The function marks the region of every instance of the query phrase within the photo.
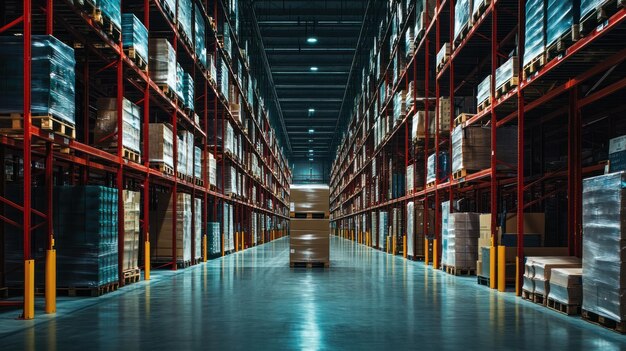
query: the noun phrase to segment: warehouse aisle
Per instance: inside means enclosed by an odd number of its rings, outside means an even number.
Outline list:
[[[274,242],[176,273],[157,270],[154,281],[134,285],[102,298],[60,302],[60,313],[55,319],[39,314],[35,322],[14,321],[8,318],[6,313],[0,314],[0,344],[3,349],[93,349],[165,349],[172,350],[195,349],[287,349],[291,350],[346,349],[493,349],[505,347],[534,350],[565,349],[626,349],[626,338],[574,318],[569,318],[515,298],[511,294],[503,295],[475,285],[473,278],[456,278],[431,269],[424,269],[421,263],[410,262],[337,238],[331,239],[331,270],[288,269],[288,237]],[[36,323],[33,327],[6,333],[6,330]]]

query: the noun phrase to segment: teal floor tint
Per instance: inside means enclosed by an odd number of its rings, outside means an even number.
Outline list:
[[[475,278],[456,277],[425,267],[419,262],[411,262],[337,238],[331,238],[331,269],[290,269],[288,263],[288,237],[179,272],[155,271],[153,281],[135,284],[100,298],[61,299],[57,316],[43,315],[43,300],[38,300],[36,321],[16,321],[17,311],[5,311],[0,314],[0,350],[221,350],[537,350],[626,350],[626,337],[589,324],[577,318],[568,317],[514,297],[511,293],[501,294],[476,284]]]

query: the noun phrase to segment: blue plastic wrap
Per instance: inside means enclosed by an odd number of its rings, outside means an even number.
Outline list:
[[[183,30],[181,34],[185,37],[191,42],[192,38],[193,38],[192,33],[192,24],[193,20],[192,15],[192,4],[191,0],[178,0],[177,3],[178,7],[177,16],[177,20],[179,27]]]
[[[117,98],[100,98],[97,102],[97,118],[94,133],[95,144],[100,146],[113,147],[117,147],[118,134],[116,133],[117,129]],[[127,148],[141,155],[141,108],[124,98],[122,104],[123,108],[122,115],[122,145]]]
[[[512,85],[517,85],[517,81],[513,78],[518,78],[518,62],[517,55],[509,58],[506,62],[498,67],[495,72],[495,81],[496,89],[500,88],[501,86],[510,81]]]
[[[33,115],[51,115],[73,125],[75,121],[75,65],[74,50],[52,36],[32,35],[32,50],[31,111]],[[14,63],[23,61],[23,37],[11,36],[0,36],[0,84],[0,113],[23,113],[23,65]]]
[[[604,4],[609,2],[611,0],[580,0],[580,18],[583,19],[590,14],[594,12],[599,6],[604,5]]]
[[[379,229],[379,245],[378,245],[380,249],[385,250],[386,248],[386,244],[387,236],[389,235],[388,231],[389,227],[389,219],[388,212],[384,211],[380,211],[379,214],[379,223],[378,221]]]
[[[458,0],[455,5],[455,11],[454,15],[455,19],[454,28],[454,37],[456,41],[460,34],[464,29],[465,27],[469,25],[470,11],[470,0]]]
[[[580,13],[580,0],[547,0],[547,11],[546,46],[549,47],[569,31],[571,30],[573,25],[579,23]]]
[[[206,36],[206,26],[203,14],[200,9],[196,4],[195,6],[195,12],[194,19],[195,17],[194,36],[194,41],[195,53],[199,61],[205,68],[209,68],[207,61]]]
[[[129,13],[122,14],[122,40],[124,48],[133,48],[137,54],[148,64],[148,31],[141,21],[133,14]]]
[[[184,73],[183,78],[183,97],[184,105],[188,108],[192,110],[194,110],[194,83],[193,79],[189,73]]]
[[[103,16],[107,17],[118,29],[122,28],[121,4],[121,0],[97,0],[96,3],[97,7],[101,10]]]
[[[172,46],[166,38],[156,38],[154,39],[150,39],[150,48],[149,52],[150,58],[150,74],[153,81],[159,85],[164,85],[176,92],[177,83],[177,71],[176,54]]]
[[[525,17],[525,35],[524,50],[523,65],[525,66],[544,52],[546,39],[545,34],[545,0],[527,0],[526,2]]]
[[[174,17],[176,12],[177,0],[161,0],[161,3],[163,8],[172,21],[173,21],[177,20]]]
[[[485,101],[487,101],[491,96],[491,75],[489,75],[478,85],[477,90],[476,99],[477,97],[477,105],[479,105]]]
[[[185,73],[181,65],[177,61],[176,66],[176,81],[175,92],[179,99],[185,103],[186,101],[184,86]]]
[[[441,264],[444,265],[450,264],[448,262],[448,251],[449,229],[450,203],[450,201],[446,201],[441,203],[441,248]]]

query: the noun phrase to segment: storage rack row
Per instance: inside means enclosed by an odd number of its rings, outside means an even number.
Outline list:
[[[63,235],[54,232],[59,210],[53,206],[63,200],[55,197],[56,186],[100,186],[118,190],[112,218],[107,218],[117,236],[117,267],[106,288],[96,286],[96,294],[139,280],[139,270],[124,271],[124,250],[129,221],[125,214],[125,199],[129,190],[139,198],[134,234],[141,244],[136,250],[142,258],[135,266],[144,270],[144,279],[150,279],[150,267],[169,267],[174,270],[279,238],[287,234],[291,172],[264,103],[263,88],[255,84],[246,53],[240,45],[237,1],[189,1],[196,21],[204,23],[204,36],[185,32],[179,16],[179,1],[149,0],[133,2],[121,0],[121,13],[133,13],[145,28],[149,37],[164,40],[173,48],[177,62],[193,79],[193,98],[186,102],[169,87],[155,82],[152,63],[123,46],[122,31],[105,11],[106,1],[5,1],[0,35],[21,38],[24,58],[13,63],[23,69],[23,111],[2,117],[4,123],[0,142],[4,168],[2,205],[3,239],[18,231],[22,265],[18,269],[25,283],[17,291],[24,301],[4,300],[0,305],[24,306],[23,319],[34,318],[34,291],[45,291],[47,313],[55,313],[57,286],[54,280],[56,247],[63,244]],[[76,124],[65,123],[51,115],[41,116],[31,113],[33,64],[31,46],[39,35],[52,36],[72,48],[76,59]],[[150,161],[151,125],[165,124],[172,134],[172,162],[170,166]],[[114,141],[105,145],[96,140],[94,129],[100,120],[96,101],[103,97],[114,98],[113,130],[108,137]],[[124,114],[127,101],[141,110],[138,150],[130,150],[119,140],[126,136]],[[184,131],[202,156],[193,151],[185,156],[196,168],[185,175],[178,158],[182,156],[179,135]],[[201,217],[190,221],[190,257],[182,254],[180,222],[176,219],[188,214]],[[3,261],[16,253],[3,252],[0,284],[16,271],[9,272]],[[209,243],[209,224],[217,224],[216,248]],[[201,62],[196,41],[202,38],[208,62]],[[171,239],[157,236],[162,227],[171,227]],[[165,243],[164,253],[154,258],[154,246]],[[179,202],[180,195],[191,199],[188,209]],[[11,187],[21,189],[11,198],[6,191]],[[164,204],[157,203],[161,194],[166,199]],[[74,290],[80,287],[60,287]],[[45,257],[40,250],[43,244]]]
[[[386,1],[386,11],[370,11],[372,17],[364,26],[380,23],[372,46],[366,63],[353,68],[349,93],[355,100],[347,119],[347,128],[331,170],[331,227],[337,235],[392,253],[418,260],[442,269],[442,203],[449,201],[451,212],[477,212],[491,214],[489,226],[493,254],[491,259],[492,273],[501,262],[520,268],[511,275],[491,276],[490,287],[504,291],[508,284],[514,282],[517,295],[521,294],[525,250],[524,217],[535,212],[546,213],[544,246],[565,246],[570,255],[582,257],[582,178],[603,173],[607,162],[608,141],[626,131],[618,116],[625,110],[620,101],[626,93],[624,37],[626,10],[619,1],[597,1],[590,13],[574,20],[553,45],[544,46],[533,60],[525,63],[526,16],[543,9],[549,1],[484,0],[480,1]],[[453,140],[458,129],[465,138],[473,127],[487,130],[478,146],[484,145],[487,164],[477,168],[452,169]],[[502,218],[512,216],[515,224],[511,229],[516,243],[513,258],[496,250],[503,225]],[[455,17],[461,6],[470,7],[463,20],[456,21]],[[505,83],[495,81],[501,75],[502,66],[510,68]],[[407,208],[416,209],[411,226],[407,225]],[[388,240],[380,235],[383,221]],[[486,93],[487,98],[477,102],[477,95]],[[371,36],[359,39],[372,42]]]

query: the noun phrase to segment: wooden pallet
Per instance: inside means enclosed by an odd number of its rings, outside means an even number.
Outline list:
[[[43,130],[50,131],[58,135],[71,139],[75,139],[76,134],[74,126],[51,115],[42,115],[38,116],[31,116],[31,124]],[[8,135],[23,134],[24,127],[23,122],[23,113],[10,113],[10,114],[0,115],[0,133]]]
[[[490,278],[477,275],[477,284],[485,286],[490,287]]]
[[[598,325],[608,329],[622,334],[626,334],[626,321],[616,321],[607,317],[601,316],[593,312],[582,309],[581,312],[582,319],[590,323]]]
[[[496,88],[495,95],[496,98],[500,98],[500,97],[505,95],[519,85],[519,77],[517,76],[513,76],[507,81],[498,87]]]
[[[123,272],[123,275],[125,284],[135,283],[139,281],[141,276],[140,269],[138,268],[133,268],[135,269],[130,269]]]
[[[146,60],[138,54],[135,48],[131,47],[129,48],[125,48],[124,51],[127,57],[129,57],[135,64],[139,69],[143,71],[147,71],[148,69],[148,65]]]
[[[179,171],[177,171],[176,174],[177,178],[184,180],[186,179],[186,175]]]
[[[464,268],[447,265],[442,265],[445,272],[449,274],[457,276],[466,275],[474,275],[477,273],[476,272],[475,268]]]
[[[580,26],[575,24],[572,28],[565,33],[546,49],[547,62],[565,53],[566,51],[572,44],[580,39]]]
[[[293,268],[305,268],[309,269],[314,268],[329,268],[331,263],[327,262],[290,262],[290,267]]]
[[[204,181],[203,179],[195,178],[194,177],[194,182],[197,186],[204,187]]]
[[[545,53],[542,53],[536,57],[529,63],[523,68],[523,80],[527,79],[531,76],[538,71],[545,65],[546,61]]]
[[[121,29],[116,26],[110,18],[103,13],[101,13],[101,20],[102,18],[100,25],[102,29],[106,34],[110,36],[113,41],[117,43],[121,41]]]
[[[61,296],[78,297],[80,296],[85,297],[98,297],[108,293],[113,292],[119,289],[119,282],[115,282],[96,287],[57,287],[57,295]]]
[[[522,290],[522,297],[523,299],[528,300],[537,304],[544,305],[545,307],[546,301],[546,300],[543,294],[532,292],[526,290]]]
[[[469,174],[468,171],[465,169],[461,169],[452,173],[453,179],[458,180],[456,179],[460,179],[465,177]]]
[[[593,11],[580,21],[579,27],[579,31],[582,36],[585,36],[591,33],[595,29],[599,27],[603,26],[607,19],[617,12],[621,8],[626,7],[626,0],[609,0],[596,7],[595,11]]]
[[[473,0],[479,2],[480,2],[478,9],[478,11],[472,13],[472,17],[471,18],[472,24],[475,24],[486,11],[486,10],[489,6],[491,2],[491,0]],[[475,7],[475,3],[473,6]],[[472,11],[474,10],[469,10]]]
[[[455,38],[454,43],[454,47],[457,47],[465,38],[469,32],[471,28],[471,26],[470,19],[461,29],[461,30],[458,36]]]
[[[172,22],[172,23],[176,23],[175,9],[171,9],[167,4],[168,3],[164,1],[160,1],[161,5],[161,6],[163,10]]]
[[[174,174],[174,169],[171,167],[161,162],[150,162],[150,167],[154,168],[165,174],[173,176]]]
[[[446,64],[449,59],[449,55],[445,56],[443,61],[439,63],[438,64],[436,68],[437,73],[438,72],[441,71]]]
[[[135,151],[129,149],[124,147],[122,147],[122,158],[137,163],[141,163],[141,155]],[[104,148],[104,150],[113,154],[117,154],[117,149],[114,145],[110,147]]]
[[[462,113],[454,119],[454,127],[464,124],[468,119],[472,118],[476,114]]]
[[[487,99],[480,103],[477,107],[477,112],[480,113],[490,107],[490,98],[487,98]]]
[[[173,88],[172,89],[169,85],[163,84],[159,85],[158,85],[160,89],[164,94],[166,96],[172,100],[172,101],[176,100],[177,95]]]
[[[565,304],[550,298],[548,298],[547,301],[547,307],[558,312],[568,315],[579,315],[581,312],[581,306],[579,305]]]
[[[436,182],[429,182],[431,183],[427,183],[426,186],[427,189],[433,188],[436,184]]]

